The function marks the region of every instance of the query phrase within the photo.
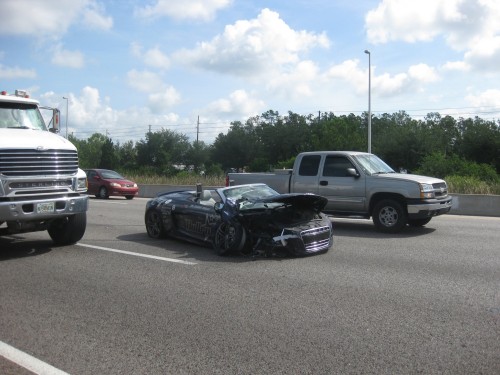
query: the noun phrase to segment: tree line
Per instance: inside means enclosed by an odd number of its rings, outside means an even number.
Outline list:
[[[237,121],[232,122],[226,134],[220,133],[211,145],[198,141],[191,142],[186,135],[166,129],[146,133],[144,139],[134,142],[116,143],[110,138],[98,133],[83,141],[72,136],[68,138],[78,147],[81,168],[104,168],[137,174],[172,176],[185,169],[198,173],[221,174],[230,169],[253,171],[266,171],[275,168],[290,168],[296,155],[303,151],[336,150],[367,151],[368,128],[367,113],[360,115],[351,114],[338,116],[333,113],[323,113],[319,116],[313,115],[300,115],[289,111],[285,116],[270,110],[262,114],[249,118],[245,122]],[[450,116],[442,116],[438,113],[430,113],[423,119],[412,119],[404,110],[396,113],[371,116],[372,152],[379,156],[395,169],[403,168],[410,171],[430,172],[437,177],[444,177],[453,169],[472,170],[483,179],[490,179],[497,183],[500,170],[500,121],[485,120],[478,117],[456,119]]]

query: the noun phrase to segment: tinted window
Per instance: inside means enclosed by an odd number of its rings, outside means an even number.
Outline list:
[[[321,158],[321,155],[307,155],[302,158],[301,163],[299,169],[299,175],[304,176],[316,176],[318,173],[319,166]]]
[[[323,176],[334,177],[345,177],[350,175],[346,172],[348,168],[353,168],[352,164],[346,157],[334,156],[330,155],[326,157],[323,172]]]

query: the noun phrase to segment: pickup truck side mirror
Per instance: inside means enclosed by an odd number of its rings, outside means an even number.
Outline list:
[[[360,177],[360,175],[355,168],[347,168],[347,174],[348,176],[357,177],[355,178]]]

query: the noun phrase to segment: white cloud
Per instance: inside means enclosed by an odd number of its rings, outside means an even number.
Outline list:
[[[382,0],[376,8],[367,13],[365,20],[365,26],[369,42],[377,44],[395,41],[402,41],[410,43],[419,42],[429,42],[438,38],[443,38],[449,47],[457,51],[464,51],[464,63],[460,68],[470,67],[471,69],[496,71],[500,70],[500,6],[500,2],[496,0],[423,0],[417,1],[395,0]],[[451,64],[448,68],[458,69],[458,64]]]
[[[209,42],[200,43],[195,49],[178,51],[175,55],[176,59],[180,62],[209,70],[243,76],[253,76],[257,74],[270,73],[287,64],[295,64],[299,62],[299,54],[303,53],[316,46],[325,48],[329,46],[328,38],[323,34],[316,34],[304,31],[296,31],[292,29],[280,18],[279,14],[268,9],[263,9],[256,19],[248,20],[241,20],[231,25],[226,26],[223,34],[217,36]]]
[[[411,66],[408,70],[409,77],[413,79],[418,82],[427,83],[431,83],[437,81],[439,78],[437,74],[435,69],[431,67],[426,64],[420,64]]]
[[[496,109],[500,108],[500,89],[489,89],[477,95],[467,95],[466,99],[472,106],[480,108],[489,107],[495,107]]]
[[[131,44],[130,49],[132,54],[136,57],[140,59],[146,65],[163,70],[170,68],[170,59],[157,47],[152,48],[144,52],[142,46],[135,42]]]
[[[76,50],[72,51],[68,50],[65,50],[61,44],[59,44],[53,47],[52,56],[51,62],[56,65],[65,67],[76,68],[82,68],[85,64],[85,60],[84,56],[81,52]]]
[[[156,93],[162,91],[165,87],[162,81],[161,76],[155,73],[148,71],[142,71],[132,70],[127,73],[127,80],[129,85],[138,90],[142,92],[151,93]]]
[[[261,100],[251,95],[244,90],[236,90],[230,94],[228,98],[219,99],[209,104],[206,109],[201,112],[206,115],[209,114],[214,117],[222,117],[232,119],[239,119],[248,117],[260,112],[264,107],[264,102]]]
[[[175,105],[179,103],[181,97],[177,90],[173,87],[169,85],[164,91],[156,93],[149,94],[149,107],[153,113],[164,113],[166,109]]]
[[[391,97],[406,93],[410,93],[415,91],[422,91],[425,85],[439,80],[439,77],[434,68],[424,64],[418,64],[409,67],[408,72],[398,73],[393,75],[386,73],[375,75],[376,66],[372,66],[372,73],[371,77],[372,85],[372,94],[385,97]],[[367,69],[359,69],[359,60],[355,60],[347,60],[340,64],[333,66],[327,71],[326,76],[328,79],[343,80],[349,83],[359,95],[367,92],[367,81],[368,73]]]
[[[35,78],[36,76],[36,71],[33,69],[24,69],[17,66],[13,67],[7,67],[0,64],[0,79],[7,79],[30,78]]]
[[[33,36],[37,38],[44,37],[59,37],[66,33],[69,27],[73,24],[80,21],[85,25],[92,28],[109,29],[112,25],[112,18],[104,16],[104,9],[97,1],[91,0],[46,0],[42,1],[36,0],[2,0],[0,3],[0,32],[4,35],[10,35]]]
[[[89,2],[88,7],[83,10],[83,20],[84,24],[94,29],[108,30],[112,28],[113,24],[113,20],[112,17],[106,16],[103,14],[105,13],[104,8],[102,5],[95,2]]]
[[[318,77],[318,69],[316,65],[313,61],[301,61],[290,71],[286,71],[276,76],[271,78],[267,88],[273,92],[279,94],[279,95],[288,99],[302,99],[305,97],[312,97],[315,93],[312,87]]]
[[[456,71],[461,71],[466,72],[470,70],[471,69],[470,65],[462,61],[451,61],[445,63],[442,68],[445,70]]]
[[[136,9],[135,14],[140,17],[151,18],[165,16],[176,19],[184,20],[185,19],[198,19],[207,21],[213,19],[217,11],[226,7],[232,3],[232,0],[185,0],[181,1],[175,0],[157,0],[155,4]]]

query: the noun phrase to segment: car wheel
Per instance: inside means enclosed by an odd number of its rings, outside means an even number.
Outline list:
[[[161,214],[154,209],[152,209],[147,212],[145,220],[146,229],[149,237],[157,239],[164,238],[168,235],[167,234],[162,222]]]
[[[431,218],[424,218],[422,219],[410,219],[408,220],[408,224],[413,227],[419,227],[424,226],[431,221]]]
[[[399,202],[395,200],[390,199],[386,199],[377,203],[374,208],[373,213],[373,221],[378,230],[388,233],[395,233],[401,231],[407,223],[407,216],[405,211]]]
[[[222,222],[217,229],[214,240],[214,245],[216,252],[220,255],[225,255],[231,252],[235,251],[239,252],[243,249],[246,241],[246,231],[240,224],[236,223],[230,223]]]
[[[126,199],[131,200],[135,197],[132,195],[128,195],[124,197],[126,197]]]
[[[109,196],[107,188],[105,186],[101,186],[99,190],[99,196],[101,199],[105,199],[109,198]]]
[[[80,240],[83,236],[85,232],[86,228],[86,212],[80,213],[64,218],[54,220],[48,227],[48,232],[53,241],[57,245],[68,245],[73,244]]]

